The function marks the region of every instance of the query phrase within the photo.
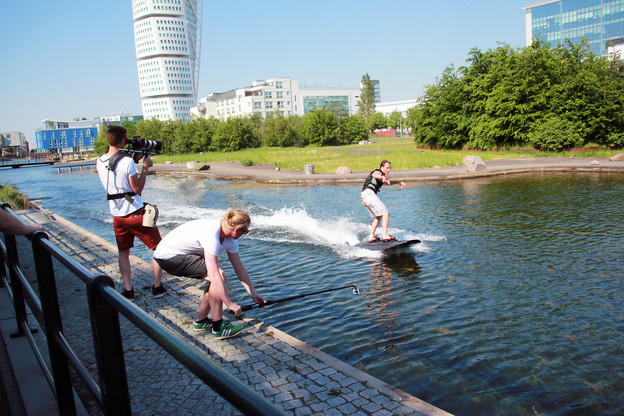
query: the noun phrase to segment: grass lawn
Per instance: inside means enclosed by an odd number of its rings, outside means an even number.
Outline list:
[[[461,165],[463,157],[467,155],[479,155],[484,161],[499,159],[510,159],[522,157],[576,157],[607,158],[623,151],[619,150],[590,150],[567,152],[539,152],[529,149],[514,149],[502,151],[434,150],[419,149],[412,139],[374,139],[372,144],[328,147],[280,148],[264,147],[233,152],[204,152],[200,154],[170,155],[161,155],[153,156],[155,163],[163,163],[168,160],[177,163],[184,163],[188,161],[210,162],[237,161],[246,166],[253,165],[270,164],[282,169],[303,170],[304,165],[312,164],[316,173],[326,173],[333,172],[340,166],[347,166],[355,171],[368,170],[378,166],[384,158],[390,161],[394,170],[403,170]]]

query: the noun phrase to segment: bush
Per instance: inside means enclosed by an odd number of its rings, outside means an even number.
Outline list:
[[[610,133],[607,138],[605,143],[604,144],[610,148],[623,148],[624,146],[624,133],[614,132],[616,133]]]
[[[558,152],[560,151],[582,146],[584,141],[578,132],[582,127],[564,118],[554,116],[547,119],[536,127],[529,135],[529,141],[537,150],[554,151]]]
[[[360,115],[351,115],[340,122],[340,132],[341,142],[344,144],[355,143],[369,139],[369,131],[367,127],[366,119]]]
[[[20,210],[28,208],[29,204],[28,199],[15,188],[11,186],[4,186],[0,185],[0,201],[9,204],[13,210]]]
[[[247,148],[259,147],[259,139],[256,135],[256,130],[250,119],[238,117],[239,118],[231,118],[219,124],[213,137],[211,147],[217,151],[235,151]]]
[[[297,124],[297,116],[289,116],[288,118],[282,115],[269,114],[266,119],[264,129],[264,136],[263,136],[265,145],[272,147],[289,147],[294,146],[298,143]]]
[[[338,121],[334,114],[334,113],[327,111],[324,107],[321,109],[315,109],[303,116],[301,122],[301,133],[304,141],[304,145],[310,144],[311,145],[321,146],[334,145],[338,143]]]

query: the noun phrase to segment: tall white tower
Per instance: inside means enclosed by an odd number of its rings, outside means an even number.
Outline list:
[[[143,115],[145,119],[175,120],[190,119],[190,108],[196,105],[197,100],[199,71],[202,7],[203,0],[132,0],[133,11],[135,44]]]

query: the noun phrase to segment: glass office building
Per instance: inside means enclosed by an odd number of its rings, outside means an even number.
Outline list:
[[[592,52],[598,55],[606,55],[609,44],[621,45],[624,37],[624,0],[543,0],[530,3],[525,7],[526,13],[526,44],[530,45],[534,37],[548,43],[553,47],[559,44],[566,44],[568,40],[576,44],[580,43],[583,39],[587,39]]]
[[[345,95],[341,96],[303,96],[303,104],[304,114],[310,113],[315,109],[319,109],[323,108],[330,109],[335,109],[340,110],[346,114],[349,114],[350,107],[349,104],[349,95]]]

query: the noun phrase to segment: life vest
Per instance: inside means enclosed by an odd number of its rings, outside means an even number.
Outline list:
[[[367,189],[371,189],[372,190],[377,194],[383,184],[384,183],[380,180],[373,177],[373,173],[377,171],[382,172],[381,169],[376,169],[372,171],[371,171],[367,177],[362,188],[362,191]]]

